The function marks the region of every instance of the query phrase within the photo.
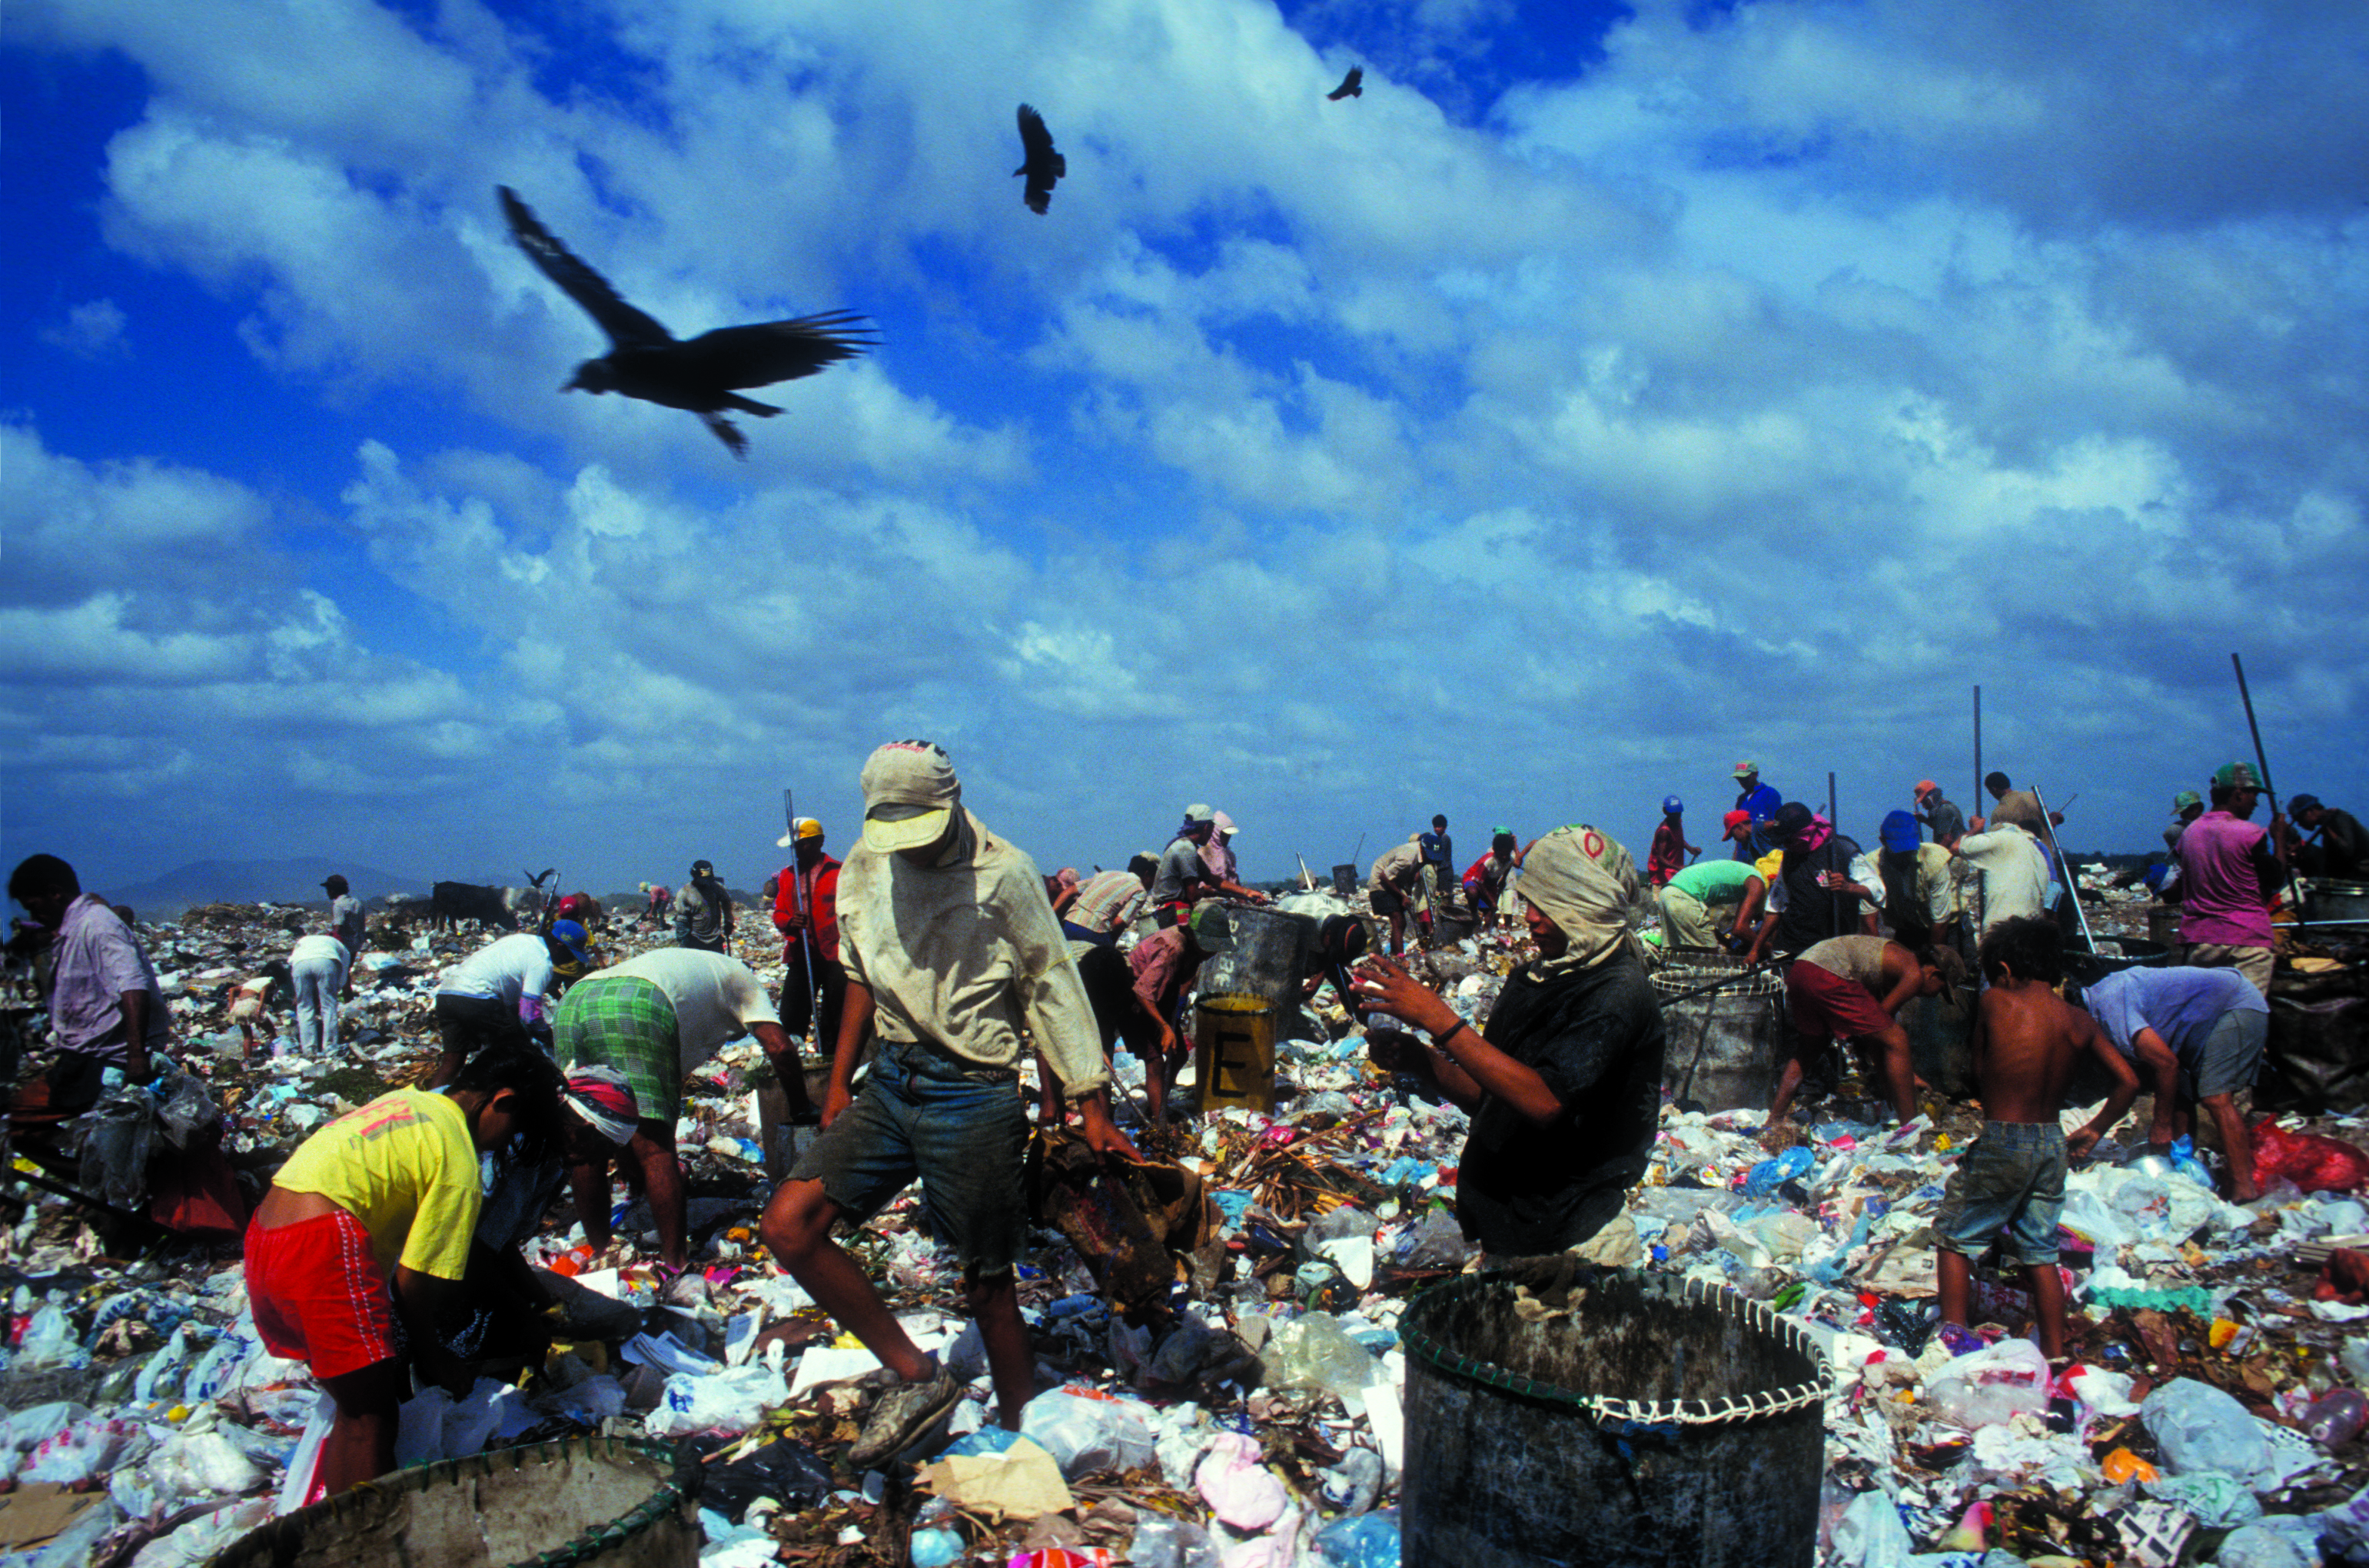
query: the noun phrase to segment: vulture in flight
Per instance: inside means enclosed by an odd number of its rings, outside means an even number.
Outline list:
[[[747,438],[724,415],[727,410],[769,418],[782,409],[738,395],[738,391],[810,375],[833,362],[857,356],[875,344],[865,317],[847,311],[715,329],[688,340],[678,340],[654,318],[622,299],[610,283],[566,248],[509,187],[497,189],[513,238],[535,266],[592,316],[612,341],[610,353],[580,363],[563,391],[612,392],[695,413],[737,457],[747,457]]]
[[[1055,183],[1066,175],[1066,159],[1055,150],[1052,137],[1039,113],[1025,103],[1019,106],[1017,116],[1019,131],[1024,146],[1024,158],[1022,166],[1013,172],[1015,177],[1025,175],[1024,199],[1027,206],[1040,215],[1047,213]]]
[[[1362,66],[1352,66],[1339,86],[1326,96],[1329,101],[1336,101],[1348,97],[1362,96]]]

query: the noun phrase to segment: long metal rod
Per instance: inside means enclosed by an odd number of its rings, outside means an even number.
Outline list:
[[[2281,802],[2273,788],[2267,763],[2266,754],[2239,654],[2233,650],[2231,658],[2246,714],[2260,772],[2262,794],[2268,798],[2272,818],[2274,821],[2282,816]],[[2283,844],[2273,838],[2272,851],[2280,857],[2284,874],[2284,887],[2297,925],[2310,924],[2305,918],[2294,867],[2285,858]]]
[[[1827,818],[1833,832],[1837,834],[1841,832],[1837,807],[1836,774],[1831,770],[1828,773],[1828,807]],[[1829,895],[1830,934],[1838,936],[1843,933],[1842,898],[1837,895]]]
[[[2096,942],[2087,919],[2080,897],[2077,880],[2058,841],[2045,801],[2036,783],[2032,787],[2032,794],[2040,807],[2042,822],[2060,876],[2064,878],[2066,889],[2073,903],[2084,944],[2092,952],[2096,951]]]
[[[1984,797],[1984,780],[1986,776],[1983,764],[1982,741],[1981,687],[1977,684],[1973,687],[1974,789],[1969,798],[1980,810],[1979,804]]]

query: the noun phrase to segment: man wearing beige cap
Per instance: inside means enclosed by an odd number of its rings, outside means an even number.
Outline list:
[[[839,1323],[854,1333],[898,1381],[876,1404],[848,1459],[860,1471],[907,1448],[959,1399],[962,1386],[917,1348],[854,1261],[829,1234],[841,1217],[867,1221],[919,1175],[933,1232],[962,1262],[966,1303],[979,1328],[1004,1425],[1015,1429],[1034,1386],[1034,1353],[1018,1306],[1014,1268],[1027,1240],[1023,1162],[1031,1130],[1016,1092],[1024,1028],[1082,1114],[1084,1140],[1099,1152],[1140,1158],[1107,1115],[1107,1068],[1092,1007],[1035,863],[963,808],[959,783],[944,750],[924,740],[881,746],[862,770],[866,818],[840,876],[838,915],[847,990],[822,1116],[824,1130],[767,1206],[761,1234],[781,1263]],[[851,1098],[851,1077],[866,1033],[876,1029],[880,1044],[860,1098]]]
[[[1739,841],[1734,859],[1756,861],[1780,846],[1768,830],[1768,824],[1785,802],[1775,787],[1760,783],[1758,763],[1754,760],[1738,761],[1732,772],[1739,791],[1734,808],[1746,812],[1752,819],[1752,831],[1746,839]]]

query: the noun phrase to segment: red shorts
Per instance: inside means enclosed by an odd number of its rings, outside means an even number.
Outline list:
[[[369,1233],[351,1214],[342,1210],[269,1230],[251,1223],[245,1240],[246,1281],[254,1319],[265,1347],[275,1356],[306,1360],[316,1378],[326,1380],[395,1356],[390,1288],[372,1252]]]
[[[1879,1034],[1895,1023],[1863,985],[1804,961],[1792,964],[1786,980],[1791,1016],[1797,1030],[1813,1044],[1830,1038],[1848,1040]]]

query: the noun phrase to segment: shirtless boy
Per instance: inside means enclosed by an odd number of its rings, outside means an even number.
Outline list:
[[[1988,987],[1979,1000],[1972,1044],[1978,1088],[1986,1120],[1983,1131],[1949,1179],[1933,1227],[1937,1238],[1940,1322],[1965,1327],[1974,1264],[2004,1228],[2008,1232],[2005,1252],[2022,1268],[2037,1310],[2041,1347],[2053,1362],[2064,1355],[2066,1312],[2055,1240],[2068,1157],[2087,1153],[2129,1108],[2141,1088],[2135,1074],[2089,1014],[2061,1000],[2052,988],[2062,979],[2061,930],[2044,918],[2006,920],[1983,939],[1978,958]],[[2104,1112],[2067,1138],[2056,1118],[2065,1092],[2084,1050],[2096,1057],[2112,1077],[2112,1088]]]

